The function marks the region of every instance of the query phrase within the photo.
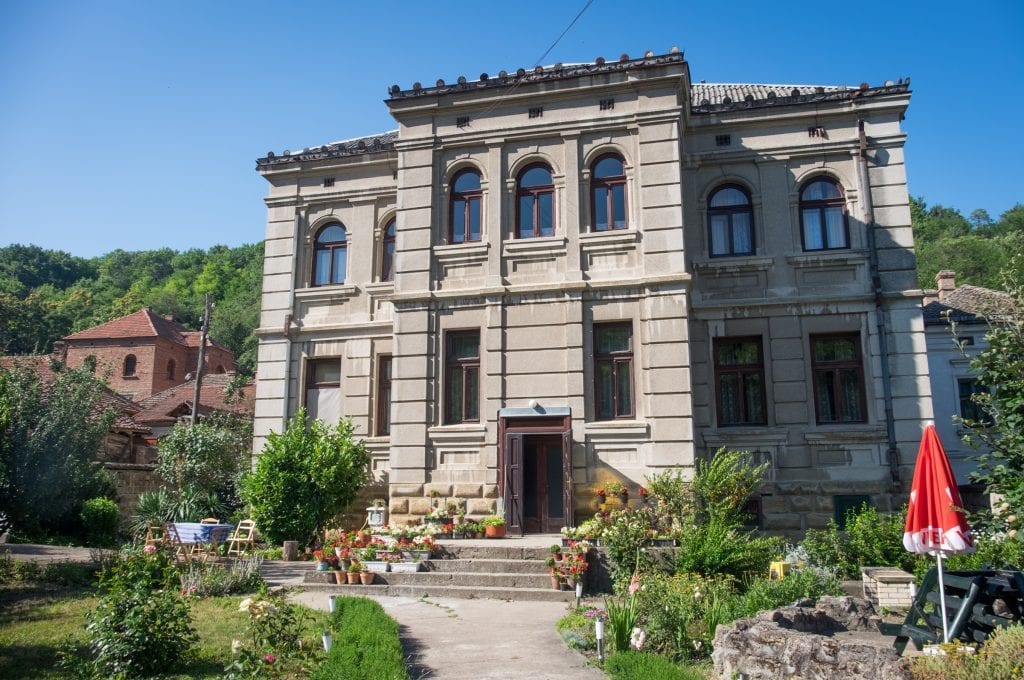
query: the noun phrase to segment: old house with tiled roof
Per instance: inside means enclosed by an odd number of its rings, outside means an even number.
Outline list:
[[[189,330],[172,319],[163,317],[146,308],[136,312],[67,336],[58,345],[56,351],[62,352],[66,363],[73,368],[93,364],[98,375],[102,375],[117,393],[137,401],[158,392],[183,383],[196,371],[201,332]],[[205,358],[205,372],[219,374],[236,371],[232,352],[208,337]]]
[[[255,385],[253,381],[239,381],[237,374],[212,374],[204,376],[200,388],[198,415],[200,419],[214,412],[228,413],[247,418],[252,418],[255,398]],[[133,422],[149,427],[157,438],[168,431],[181,419],[190,417],[194,400],[195,379],[190,379],[185,383],[169,388],[137,402],[138,412],[133,415]]]
[[[327,421],[350,416],[373,456],[374,475],[397,522],[423,515],[434,491],[467,499],[470,514],[501,513],[513,533],[554,531],[595,511],[594,486],[614,478],[634,489],[655,472],[691,469],[721,447],[750,450],[770,467],[757,507],[763,526],[783,532],[821,525],[863,499],[890,510],[904,502],[923,422],[932,416],[904,166],[902,119],[910,101],[909,82],[832,86],[694,84],[682,53],[528,68],[389,88],[388,106],[399,130],[258,158],[257,168],[269,185],[255,429],[257,447],[303,405]]]
[[[970,359],[988,347],[986,336],[989,325],[1012,308],[1013,300],[1008,293],[971,285],[956,286],[954,271],[944,270],[936,275],[937,290],[927,291],[923,309],[935,425],[959,484],[966,487],[969,473],[976,467],[972,459],[980,453],[962,441],[963,428],[953,419],[985,420],[985,415],[971,397],[984,388],[970,367]]]

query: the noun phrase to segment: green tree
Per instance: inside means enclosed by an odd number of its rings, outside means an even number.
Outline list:
[[[36,536],[49,533],[74,533],[80,526],[79,514],[83,502],[91,497],[114,497],[113,485],[108,476],[92,462],[113,420],[114,413],[104,407],[103,396],[106,388],[87,371],[67,369],[57,362],[51,366],[52,379],[41,379],[47,370],[17,365],[10,370],[0,370],[0,467],[4,472],[0,485],[0,513],[21,536]]]
[[[352,501],[367,479],[369,458],[362,441],[354,439],[352,422],[344,421],[335,426],[329,426],[318,420],[309,421],[306,409],[301,409],[289,422],[284,433],[270,433],[253,472],[242,478],[242,497],[249,505],[263,535],[273,544],[292,539],[308,543],[324,528],[327,522],[342,512]]]
[[[1005,288],[1010,294],[1010,304],[986,312],[991,324],[985,338],[989,346],[970,361],[979,381],[989,390],[972,396],[988,417],[982,421],[962,420],[967,432],[964,439],[968,444],[986,446],[987,452],[977,457],[978,467],[971,477],[972,481],[983,484],[988,492],[1001,495],[1003,499],[997,513],[979,518],[1000,530],[1013,531],[1014,537],[1021,528],[1024,515],[1024,277],[1020,273],[1024,268],[1024,255],[1016,255],[1006,271]]]

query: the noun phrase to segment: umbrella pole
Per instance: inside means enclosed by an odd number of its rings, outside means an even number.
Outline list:
[[[949,638],[947,612],[944,591],[944,586],[942,560],[941,552],[937,554],[938,571],[939,597],[941,612],[943,632],[943,639],[944,643],[949,643]]]

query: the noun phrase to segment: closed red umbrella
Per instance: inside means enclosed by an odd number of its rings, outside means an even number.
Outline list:
[[[947,457],[933,424],[928,424],[924,431],[918,453],[911,490],[903,542],[906,549],[915,553],[935,555],[938,561],[939,592],[944,593],[942,557],[961,552],[974,552],[974,546],[969,527],[961,509],[963,504]],[[944,597],[940,597],[945,642],[949,641]]]

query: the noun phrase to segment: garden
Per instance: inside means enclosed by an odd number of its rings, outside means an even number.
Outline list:
[[[750,494],[760,485],[765,467],[754,465],[749,453],[721,450],[709,461],[700,463],[691,482],[674,470],[651,477],[639,492],[643,502],[609,509],[607,504],[591,519],[562,531],[567,543],[599,544],[607,558],[613,591],[600,606],[573,607],[556,625],[566,645],[588,656],[613,678],[713,678],[710,660],[718,626],[809,598],[843,594],[842,581],[860,578],[860,566],[896,566],[922,577],[935,559],[907,552],[903,546],[904,514],[883,514],[867,506],[851,511],[842,530],[833,522],[825,530],[810,530],[799,544],[788,544],[779,537],[761,536],[745,525],[744,507]],[[1024,627],[1014,626],[992,636],[978,655],[951,649],[949,658],[919,657],[910,666],[915,678],[1019,678],[1024,670]],[[984,565],[1024,565],[1024,543],[1002,531],[979,534],[975,554],[950,557],[947,570],[979,569]],[[783,578],[769,578],[773,561],[786,564]],[[598,659],[598,632],[605,638]],[[596,552],[589,551],[590,563],[599,559]]]

